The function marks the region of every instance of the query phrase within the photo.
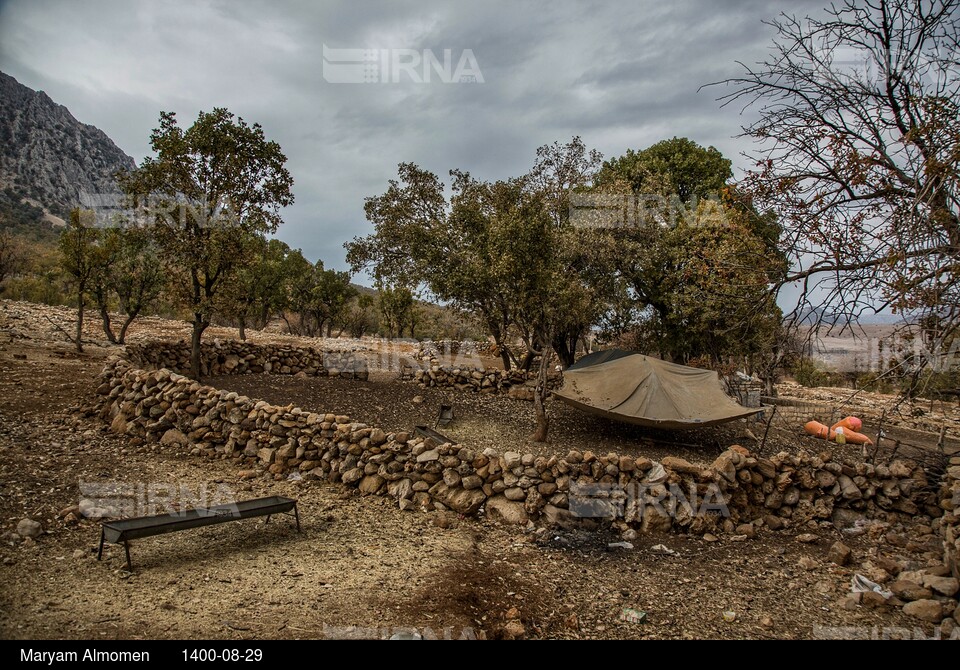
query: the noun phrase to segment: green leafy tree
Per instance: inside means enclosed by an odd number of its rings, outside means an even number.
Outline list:
[[[291,281],[298,258],[303,258],[300,249],[293,250],[285,243],[277,239],[269,239],[262,255],[257,261],[256,280],[252,288],[254,295],[253,305],[256,316],[257,327],[264,328],[271,319],[288,307]]]
[[[157,248],[148,231],[138,228],[121,228],[110,232],[117,236],[115,257],[109,274],[108,285],[117,298],[119,306],[125,317],[117,337],[118,344],[124,344],[129,327],[143,312],[156,306],[165,285],[166,279]]]
[[[274,316],[291,308],[295,282],[303,277],[303,272],[310,272],[309,264],[299,250],[291,250],[287,244],[277,239],[266,239],[260,235],[254,235],[248,238],[249,251],[247,263],[237,269],[232,282],[234,289],[223,298],[223,312],[236,322],[240,339],[246,339],[246,326],[252,321],[259,328],[264,328]]]
[[[686,138],[674,138],[660,142],[640,151],[628,149],[625,155],[605,161],[595,181],[597,186],[606,186],[621,180],[627,183],[633,192],[638,194],[647,193],[676,195],[682,203],[708,198],[716,198],[732,176],[731,161],[714,147],[705,148]]]
[[[319,332],[326,328],[326,336],[331,337],[333,325],[342,324],[346,310],[350,302],[356,295],[357,291],[350,283],[351,274],[344,271],[324,270],[320,264],[312,303],[313,315]]]
[[[218,298],[217,311],[233,320],[237,324],[238,336],[241,341],[246,341],[246,326],[258,300],[260,289],[259,283],[263,273],[267,252],[267,241],[262,234],[252,233],[240,237],[242,257],[248,259],[246,263],[234,267],[228,279],[230,290],[221,292]]]
[[[63,232],[59,241],[61,267],[70,277],[74,288],[77,304],[77,316],[74,343],[78,353],[83,353],[82,332],[88,290],[98,267],[98,244],[100,230],[95,227],[93,212],[77,208],[70,212],[67,228]]]
[[[523,288],[516,279],[532,250],[528,246],[536,241],[525,235],[524,228],[529,218],[543,210],[542,201],[532,198],[524,180],[518,179],[490,183],[474,181],[468,173],[455,172],[451,213],[447,221],[446,237],[450,242],[446,262],[441,267],[450,271],[437,273],[430,285],[441,299],[449,302],[462,312],[473,314],[484,324],[499,348],[504,369],[511,370],[512,354],[508,340],[517,327],[518,297]]]
[[[636,257],[642,279],[634,284],[643,304],[650,307],[645,318],[641,320],[641,338],[645,335],[650,347],[679,362],[687,363],[700,358],[707,358],[715,365],[734,357],[748,358],[759,355],[773,345],[782,315],[769,289],[771,261],[762,242],[728,210],[721,208],[701,207],[693,221],[682,220],[674,227],[662,232],[648,253]]]
[[[546,241],[554,243],[553,253],[549,256],[554,262],[553,270],[565,274],[565,282],[543,285],[541,297],[563,308],[546,321],[551,325],[547,330],[535,320],[527,319],[527,330],[541,337],[548,333],[550,339],[541,343],[541,347],[549,345],[565,367],[574,364],[577,343],[607,308],[614,289],[606,262],[612,257],[597,253],[597,235],[594,231],[573,230],[570,223],[571,195],[592,185],[602,162],[602,156],[597,150],[588,150],[580,137],[575,137],[565,144],[555,143],[538,147],[536,160],[526,179],[533,193],[540,199],[558,235],[545,235]],[[536,314],[542,310],[528,308],[528,313]]]
[[[358,294],[348,307],[344,320],[345,327],[352,337],[359,338],[377,329],[378,323],[374,298],[368,294]]]
[[[774,216],[757,213],[748,197],[737,188],[726,184],[731,175],[731,163],[712,147],[704,148],[685,138],[675,138],[606,162],[596,180],[596,190],[621,192],[625,186],[635,197],[661,201],[666,206],[642,212],[633,224],[613,231],[609,239],[617,249],[618,273],[626,287],[608,318],[608,329],[618,332],[632,331],[635,347],[660,353],[682,364],[705,359],[715,366],[736,356],[749,362],[748,367],[776,346],[782,316],[768,288],[786,272],[786,259],[778,249],[780,229]],[[766,370],[773,363],[755,365]]]
[[[409,288],[402,286],[390,286],[381,282],[377,285],[378,297],[378,307],[381,318],[381,324],[385,329],[388,337],[402,337],[404,328],[410,321],[415,307],[414,295]]]
[[[289,332],[296,335],[309,335],[308,330],[311,324],[308,318],[308,314],[315,284],[315,266],[303,256],[302,252],[298,249],[291,252],[286,263],[286,299],[282,314]]]
[[[136,205],[146,205],[140,215],[149,220],[162,258],[169,265],[181,299],[192,315],[191,372],[197,378],[200,373],[200,345],[203,332],[210,324],[219,293],[237,266],[246,262],[248,235],[273,233],[281,222],[280,209],[293,202],[293,180],[285,166],[286,159],[279,145],[267,140],[260,124],[249,125],[225,109],[219,108],[210,113],[201,112],[194,124],[185,130],[179,126],[173,113],[161,112],[160,125],[151,135],[151,146],[157,157],[145,159],[138,169],[120,176],[120,186]]]
[[[356,294],[356,290],[350,282],[350,273],[325,269],[322,260],[312,264],[303,257],[298,251],[293,254],[289,266],[289,307],[297,316],[297,325],[295,329],[296,333],[313,336],[321,335],[326,331],[327,336],[331,336],[333,327],[342,323],[349,304]],[[292,325],[288,320],[288,327]]]
[[[90,261],[93,267],[89,284],[89,292],[99,312],[104,332],[109,342],[113,344],[117,344],[117,338],[112,329],[110,312],[111,292],[110,281],[120,250],[120,232],[115,228],[99,229],[94,243],[90,249]]]

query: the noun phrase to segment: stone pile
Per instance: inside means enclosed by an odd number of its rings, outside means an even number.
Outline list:
[[[418,343],[414,356],[417,360],[430,360],[459,355],[467,356],[472,355],[491,357],[498,357],[499,355],[496,344],[490,341],[458,340],[445,339],[440,341],[425,340]]]
[[[941,492],[940,506],[943,511],[941,526],[944,531],[944,561],[953,577],[960,579],[960,457],[954,456],[949,460]]]
[[[669,456],[658,464],[647,458],[573,451],[563,457],[547,457],[516,451],[475,451],[465,446],[433,443],[402,432],[393,433],[353,421],[347,416],[306,412],[292,406],[281,407],[207,386],[166,369],[146,371],[117,359],[105,368],[98,390],[103,399],[101,415],[116,431],[163,444],[189,445],[195,454],[233,459],[252,476],[286,477],[295,472],[305,479],[322,479],[358,487],[363,493],[392,495],[403,508],[451,509],[469,516],[486,503],[504,517],[524,521],[544,516],[548,523],[574,523],[569,497],[575,493],[574,507],[584,499],[610,497],[604,516],[622,515],[625,521],[645,530],[683,529],[702,534],[720,525],[730,533],[742,526],[795,527],[810,520],[829,520],[837,507],[891,520],[921,514],[941,514],[922,468],[902,459],[882,466],[837,462],[826,453],[819,456],[780,454],[769,459],[755,457],[739,446],[730,448],[707,467]],[[694,502],[688,509],[668,510],[664,505],[678,496]],[[576,492],[589,485],[606,485],[613,493],[593,490]],[[729,516],[714,513],[718,504],[726,509]],[[707,514],[697,501],[712,503]]]
[[[292,375],[302,373],[308,376],[340,376],[364,380],[368,378],[366,359],[351,352],[326,352],[311,348],[301,348],[285,345],[267,345],[236,341],[214,342],[201,344],[201,374],[205,376],[232,374],[277,374]],[[176,342],[156,342],[128,345],[123,357],[138,368],[155,369],[165,368],[181,374],[190,373],[190,345],[184,341]]]
[[[429,368],[416,370],[412,379],[423,387],[453,388],[459,391],[505,394],[516,399],[533,401],[537,372],[525,372],[521,370],[505,371],[497,368],[479,369],[441,366],[434,361]],[[558,388],[562,383],[562,378],[559,374],[551,373],[547,381],[548,388]]]

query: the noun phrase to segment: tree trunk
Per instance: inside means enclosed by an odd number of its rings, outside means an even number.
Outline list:
[[[79,289],[78,309],[78,313],[76,329],[76,336],[75,341],[76,351],[79,353],[83,353],[82,342],[82,335],[85,303],[83,296],[83,288]]]
[[[110,315],[105,300],[99,300],[98,298],[99,310],[103,324],[103,328],[108,341],[113,344],[117,344],[117,340],[112,330]]]
[[[511,371],[511,361],[509,353],[505,346],[498,344],[500,355],[503,365],[504,371]]]
[[[118,344],[125,345],[125,339],[128,328],[139,314],[139,309],[132,312],[128,312],[128,315],[121,327],[118,339]]]
[[[504,371],[510,371],[512,364],[509,351],[503,341],[503,337],[504,331],[496,327],[493,320],[488,320],[488,326],[493,337],[501,358]]]
[[[547,377],[549,362],[549,347],[544,347],[542,351],[534,397],[534,403],[537,426],[535,431],[530,440],[536,442],[546,442],[549,428],[549,419],[546,414],[545,403],[547,392]]]
[[[191,340],[191,374],[194,379],[199,380],[201,376],[201,338],[204,331],[209,324],[203,321],[201,314],[195,314]]]
[[[523,361],[519,368],[525,372],[529,372],[531,366],[534,359],[536,355],[532,350],[528,349],[525,356]]]
[[[238,336],[241,341],[245,341],[246,339],[245,329],[246,325],[246,315],[244,314],[239,315]]]
[[[553,347],[562,366],[566,368],[572,365],[575,361],[576,344],[578,337],[574,336],[568,337],[560,336],[554,339]]]

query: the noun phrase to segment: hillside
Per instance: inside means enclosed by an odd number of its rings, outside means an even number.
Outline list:
[[[19,196],[30,199],[60,217],[79,204],[83,195],[119,193],[114,178],[116,171],[135,167],[134,159],[126,154],[100,129],[80,122],[63,106],[56,103],[42,91],[34,91],[7,74],[0,72],[0,185],[0,189],[12,188]]]

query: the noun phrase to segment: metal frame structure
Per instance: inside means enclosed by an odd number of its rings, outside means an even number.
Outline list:
[[[265,523],[269,523],[270,517],[275,514],[294,515],[297,531],[301,533],[301,529],[296,499],[276,496],[201,508],[196,508],[184,511],[158,515],[138,517],[104,522],[101,526],[100,540],[97,559],[101,560],[105,542],[124,545],[127,571],[132,571],[129,544],[131,540],[249,518],[266,516]]]

